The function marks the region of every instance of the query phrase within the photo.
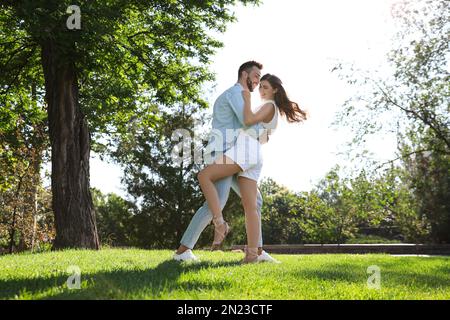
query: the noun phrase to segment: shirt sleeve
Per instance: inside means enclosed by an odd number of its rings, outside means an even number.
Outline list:
[[[244,121],[244,116],[243,112],[244,108],[244,101],[242,95],[241,90],[232,90],[234,91],[230,92],[226,95],[227,99],[227,100],[236,116],[243,127],[246,127]]]

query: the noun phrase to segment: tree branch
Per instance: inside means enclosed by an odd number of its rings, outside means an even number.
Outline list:
[[[384,166],[388,164],[391,164],[405,157],[408,157],[414,154],[418,154],[420,153],[437,151],[442,153],[445,154],[450,155],[450,152],[444,150],[428,149],[420,149],[422,150],[417,150],[410,152],[405,155],[402,155],[396,158],[383,163],[375,168],[375,170],[377,170]]]
[[[3,70],[5,70],[8,65],[13,59],[15,55],[19,53],[24,51],[27,48],[31,48],[35,46],[37,44],[27,44],[18,48],[11,52],[11,54],[5,64],[1,66],[0,67]],[[14,70],[14,68],[11,69]]]
[[[399,108],[406,113],[413,114],[416,118],[420,120],[425,124],[429,126],[436,134],[447,146],[450,150],[450,142],[449,138],[447,138],[445,133],[444,133],[438,128],[430,121],[429,122],[428,116],[422,116],[417,112],[413,110],[405,108],[396,102],[392,100],[390,96],[378,85],[379,84],[374,81],[373,81],[385,97],[389,103],[390,103]]]
[[[23,70],[25,68],[29,61],[31,57],[34,53],[36,49],[36,45],[33,45],[32,48],[29,53],[25,58],[25,59],[22,64],[20,64],[18,68],[13,68],[13,70],[18,69],[18,70],[17,74],[13,77],[12,81],[8,84],[6,89],[4,91],[0,92],[0,94],[7,94],[12,85],[16,82]]]

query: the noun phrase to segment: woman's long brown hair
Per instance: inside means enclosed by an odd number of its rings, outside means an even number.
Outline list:
[[[307,115],[305,111],[301,109],[297,103],[290,100],[287,95],[282,83],[280,79],[274,75],[269,74],[265,74],[260,80],[261,82],[265,80],[269,82],[272,88],[276,90],[274,97],[275,102],[280,111],[280,114],[285,116],[288,122],[301,122],[307,119]]]

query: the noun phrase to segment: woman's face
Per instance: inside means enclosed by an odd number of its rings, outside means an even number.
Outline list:
[[[276,91],[270,84],[267,80],[264,80],[260,82],[259,91],[261,99],[268,100],[273,100],[274,96],[274,95]]]

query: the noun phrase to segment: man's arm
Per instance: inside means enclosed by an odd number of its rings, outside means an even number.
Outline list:
[[[228,93],[226,96],[227,100],[240,123],[241,123],[243,127],[247,127],[244,122],[244,101],[242,95],[241,90],[232,90],[234,91]]]

